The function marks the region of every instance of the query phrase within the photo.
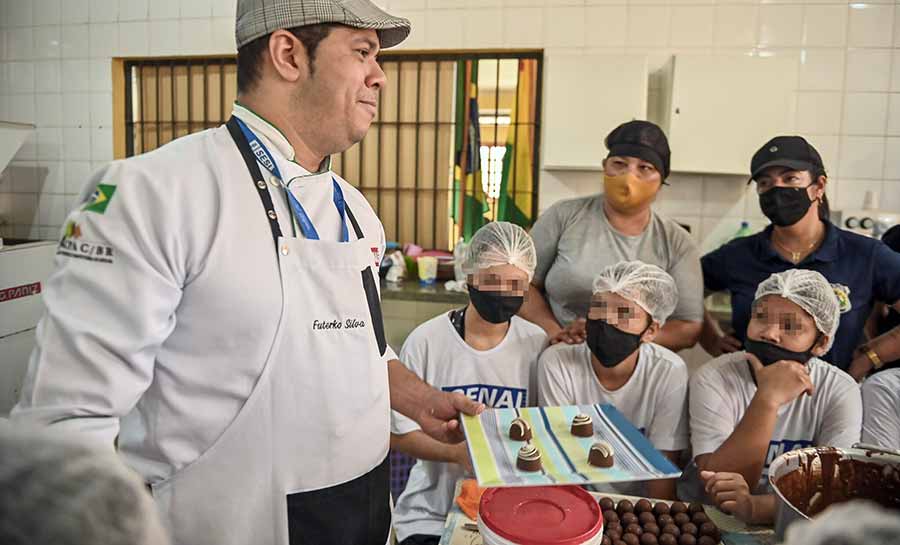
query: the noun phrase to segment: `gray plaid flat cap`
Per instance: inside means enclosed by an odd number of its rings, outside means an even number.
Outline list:
[[[411,25],[407,19],[390,15],[368,0],[238,0],[236,18],[236,43],[239,48],[255,39],[280,29],[288,29],[301,26],[324,23],[337,23],[357,28],[375,30],[379,37],[382,49],[392,47],[402,42],[410,33]]]

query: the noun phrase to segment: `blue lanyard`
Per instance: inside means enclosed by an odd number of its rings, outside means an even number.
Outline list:
[[[237,122],[258,162],[279,180],[283,180],[277,165],[274,159],[266,147],[241,119],[236,118]],[[293,214],[299,225],[301,231],[305,238],[312,240],[320,240],[319,234],[302,205],[286,186],[285,189]],[[342,191],[336,179],[333,176],[333,201],[341,219],[341,242],[349,242],[349,235],[346,223],[346,205]]]

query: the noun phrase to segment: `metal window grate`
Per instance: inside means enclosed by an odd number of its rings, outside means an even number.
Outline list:
[[[504,219],[528,226],[537,214],[542,51],[487,52],[385,52],[378,58],[389,80],[379,99],[377,115],[365,139],[332,159],[332,168],[362,192],[383,221],[387,240],[415,243],[427,248],[450,249],[459,236],[469,236],[480,224],[493,219]],[[236,96],[236,59],[229,56],[125,60],[124,113],[125,156],[147,152],[181,136],[222,125],[227,119]],[[473,81],[463,81],[465,75],[478,75]]]

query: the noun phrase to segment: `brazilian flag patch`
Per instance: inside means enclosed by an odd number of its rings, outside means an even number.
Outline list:
[[[84,211],[94,212],[100,214],[104,213],[116,190],[116,185],[98,184],[96,189],[82,209]]]

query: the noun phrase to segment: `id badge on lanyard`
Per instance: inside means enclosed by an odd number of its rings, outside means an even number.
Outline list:
[[[279,169],[273,157],[266,147],[241,119],[235,118],[259,164],[261,165],[280,181],[285,190],[294,217],[297,222],[304,237],[310,240],[320,240],[320,237],[314,225],[300,202],[285,185]],[[336,179],[332,178],[333,186],[333,201],[341,220],[341,235],[340,242],[349,242],[349,235],[346,220],[346,205],[342,191]]]

